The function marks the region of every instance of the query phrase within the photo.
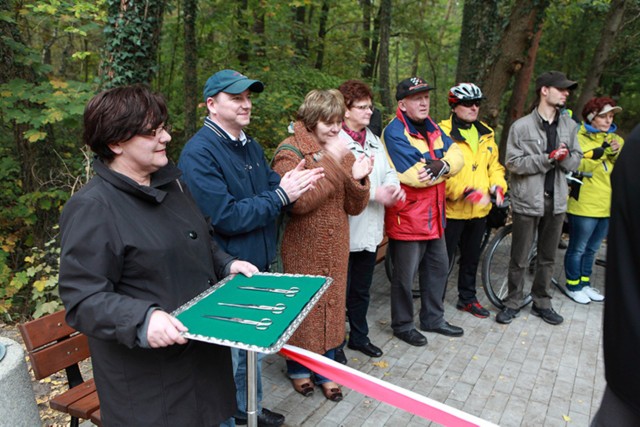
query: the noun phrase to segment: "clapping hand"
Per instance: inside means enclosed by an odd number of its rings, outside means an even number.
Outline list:
[[[565,144],[561,143],[559,148],[556,149],[552,151],[549,155],[549,159],[555,160],[559,162],[560,162],[565,159],[569,152]]]
[[[481,206],[485,206],[490,203],[490,197],[485,193],[478,189],[467,187],[464,191],[464,199],[472,204],[476,204]]]
[[[357,158],[352,167],[352,175],[355,180],[360,180],[368,176],[371,172],[373,168],[374,160],[374,155],[372,154],[370,158],[366,157],[364,153]]]
[[[503,205],[504,201],[504,191],[502,187],[501,186],[493,185],[490,190],[491,192],[495,197],[495,202],[496,206],[500,207]]]
[[[399,186],[387,185],[383,185],[376,188],[375,200],[384,205],[385,206],[391,206],[395,205],[399,201],[404,201],[406,198],[406,194],[404,190]]]
[[[305,161],[303,158],[293,170],[287,172],[282,178],[280,182],[280,186],[285,192],[290,201],[293,202],[297,200],[301,195],[315,187],[315,183],[324,177],[324,169],[320,167],[311,169],[305,169]]]

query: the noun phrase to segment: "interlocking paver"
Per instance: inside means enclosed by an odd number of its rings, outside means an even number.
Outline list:
[[[505,427],[518,426],[544,427],[588,425],[599,405],[605,385],[601,343],[603,304],[578,305],[553,288],[553,307],[566,319],[562,325],[550,326],[530,313],[530,306],[522,308],[520,315],[509,325],[496,324],[495,317],[498,311],[484,296],[479,278],[478,296],[481,303],[492,312],[491,319],[479,319],[455,309],[457,294],[455,273],[450,279],[445,300],[445,316],[448,321],[465,329],[463,338],[451,338],[431,333],[424,333],[430,343],[425,347],[412,347],[392,336],[390,325],[389,286],[382,264],[376,266],[369,317],[370,339],[386,353],[381,358],[371,359],[360,353],[345,348],[349,366],[379,378]],[[287,376],[284,361],[278,354],[265,357],[263,371],[265,390],[264,406],[286,414],[288,426],[427,426],[436,424],[351,390],[344,389],[345,399],[339,403],[328,402],[317,388],[314,397],[306,398],[293,391]],[[593,282],[598,289],[603,290],[604,269],[595,266]],[[374,362],[386,362],[386,367],[373,366]],[[420,304],[415,300],[416,316]]]

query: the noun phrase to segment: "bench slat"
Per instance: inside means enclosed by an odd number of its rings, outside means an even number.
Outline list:
[[[69,406],[69,414],[76,417],[85,419],[89,419],[91,415],[94,411],[98,410],[100,405],[98,397],[97,392],[94,392],[75,402]]]
[[[90,420],[98,427],[102,427],[101,416],[100,409],[98,409],[92,413],[91,414]]]
[[[74,334],[76,331],[65,322],[65,313],[67,312],[63,310],[19,325],[19,329],[28,351],[30,352],[38,348]]]
[[[81,333],[66,340],[30,353],[31,363],[36,379],[41,379],[46,377],[67,367],[75,364],[90,357],[90,354],[87,337]]]
[[[69,413],[69,407],[76,402],[89,395],[96,392],[94,380],[91,379],[75,387],[70,389],[63,393],[54,397],[49,403],[51,408],[62,412]]]

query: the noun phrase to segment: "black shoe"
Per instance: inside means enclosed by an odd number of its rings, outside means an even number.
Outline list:
[[[411,330],[403,332],[394,332],[394,336],[395,336],[409,344],[413,346],[423,346],[427,345],[427,338],[415,329],[411,329]]]
[[[348,344],[348,348],[359,351],[370,357],[379,357],[383,355],[383,353],[381,349],[369,342],[369,343],[362,345],[354,345],[350,343]]]
[[[485,308],[477,301],[471,303],[465,304],[459,301],[458,301],[456,305],[457,310],[466,311],[479,318],[486,318],[490,316],[490,312]]]
[[[552,309],[554,308],[540,309],[534,304],[532,307],[531,313],[536,316],[541,317],[543,321],[552,325],[558,325],[563,322],[564,318]]]
[[[496,316],[496,321],[499,323],[504,324],[508,324],[512,322],[512,320],[518,316],[520,311],[519,309],[514,309],[507,307],[505,307]]]
[[[439,327],[435,328],[421,328],[423,331],[436,333],[451,337],[458,337],[462,336],[464,332],[462,328],[452,325],[445,321],[444,324]]]
[[[335,351],[334,360],[339,363],[345,365],[347,364],[347,360],[346,356],[342,347],[335,349]]]
[[[257,419],[259,427],[278,427],[282,425],[285,420],[285,416],[281,414],[273,412],[265,408],[263,408]],[[247,417],[240,417],[234,416],[236,425],[247,425]]]

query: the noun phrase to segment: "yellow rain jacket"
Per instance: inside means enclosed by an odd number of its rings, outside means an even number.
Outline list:
[[[569,197],[567,212],[574,215],[596,218],[606,218],[610,217],[611,195],[611,189],[610,176],[617,158],[624,143],[624,139],[615,134],[616,126],[612,125],[608,132],[601,132],[587,124],[582,124],[578,132],[578,140],[585,157],[581,161],[578,170],[591,173],[592,177],[583,177],[578,193],[578,198]],[[604,155],[596,160],[590,159],[589,152],[601,146],[605,140],[609,142],[616,139],[621,147],[615,154],[609,146],[604,151]]]
[[[458,127],[451,117],[447,120],[441,121],[439,124],[443,131],[453,139],[462,151],[464,159],[464,166],[460,172],[446,181],[446,218],[451,219],[468,219],[485,217],[491,209],[491,204],[484,206],[476,205],[464,200],[464,193],[466,188],[473,188],[488,193],[493,185],[502,187],[506,194],[507,188],[505,177],[505,168],[499,163],[498,149],[495,139],[493,130],[485,124],[479,121],[474,123],[479,135],[478,148],[475,153],[459,132]]]

